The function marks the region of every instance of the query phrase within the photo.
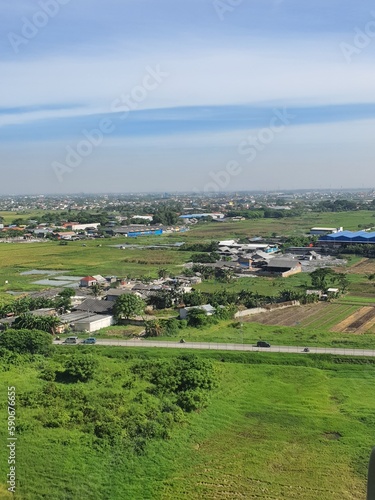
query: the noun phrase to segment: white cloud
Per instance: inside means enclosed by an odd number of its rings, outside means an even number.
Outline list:
[[[98,110],[109,111],[112,101],[123,93],[127,94],[142,81],[147,66],[155,67],[159,65],[162,70],[169,73],[169,77],[141,103],[140,108],[165,108],[178,106],[247,104],[268,101],[312,105],[342,103],[374,102],[373,82],[375,78],[375,68],[372,61],[362,58],[349,66],[340,52],[337,39],[322,40],[318,42],[294,40],[282,42],[276,47],[265,40],[244,40],[242,48],[204,47],[199,48],[193,45],[182,52],[175,52],[171,49],[132,53],[121,44],[107,55],[89,58],[69,57],[58,57],[28,61],[7,61],[0,63],[0,107],[45,106],[50,105],[69,106],[73,103],[79,104],[83,114],[92,114]],[[41,119],[45,115],[33,111],[31,115],[23,114],[22,120]],[[61,110],[46,113],[46,117],[61,117]],[[8,116],[7,120],[17,123],[14,118]]]

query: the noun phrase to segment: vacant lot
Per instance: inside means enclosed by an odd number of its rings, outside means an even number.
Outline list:
[[[328,329],[335,325],[358,309],[357,306],[342,304],[336,304],[321,302],[322,303],[291,307],[286,309],[273,311],[259,314],[248,317],[245,321],[250,322],[254,322],[266,325],[293,326],[324,329]],[[334,330],[337,331],[345,331],[343,330]]]
[[[69,271],[70,275],[83,276],[95,274],[137,277],[146,276],[156,277],[158,268],[165,268],[176,274],[180,272],[182,266],[190,257],[190,252],[180,252],[170,249],[144,250],[135,248],[124,250],[111,247],[112,240],[87,241],[83,244],[79,242],[70,242],[64,247],[55,242],[11,244],[0,243],[0,294],[8,290],[19,291],[31,291],[39,288],[31,283],[36,280],[37,276],[31,276],[21,275],[22,272],[34,269]],[[120,239],[115,241],[121,243]]]
[[[375,259],[363,258],[358,262],[351,266],[347,269],[347,273],[351,273],[358,274],[367,275],[375,273]]]
[[[197,499],[220,500],[228,499],[355,500],[364,499],[367,463],[373,440],[375,400],[373,386],[375,368],[372,364],[352,365],[349,359],[332,364],[329,357],[274,355],[266,353],[217,353],[205,352],[198,355],[213,358],[220,384],[210,396],[207,408],[189,415],[186,421],[177,426],[169,439],[150,440],[143,453],[137,454],[120,446],[100,446],[93,437],[91,428],[81,429],[64,420],[63,427],[50,428],[36,418],[35,410],[20,405],[18,409],[17,473],[18,491],[16,497],[25,500],[109,500],[154,500]],[[157,349],[148,350],[104,349],[94,347],[102,367],[95,380],[72,388],[76,398],[90,393],[85,409],[107,397],[109,388],[121,395],[124,381],[129,383],[130,366],[142,359],[175,358],[174,353]],[[4,402],[8,385],[16,385],[18,399],[23,394],[45,386],[55,391],[62,390],[59,383],[49,383],[40,378],[40,362],[11,367],[9,371],[0,373],[0,393]],[[0,469],[4,472],[0,481],[0,497],[6,499],[5,487],[7,464],[6,448],[0,454]],[[57,419],[62,415],[54,397],[50,397],[46,412],[56,411]],[[58,364],[66,353],[61,348],[55,360]],[[6,440],[5,426],[0,426],[0,439]],[[6,408],[2,404],[0,419],[6,421]],[[142,398],[148,400],[151,396],[145,393]]]

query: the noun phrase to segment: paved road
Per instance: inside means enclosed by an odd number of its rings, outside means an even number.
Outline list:
[[[273,352],[280,353],[291,353],[308,355],[303,350],[303,346],[299,347],[293,346],[272,346],[269,348],[259,348],[249,344],[229,344],[219,343],[197,342],[189,342],[181,343],[174,341],[131,340],[130,341],[118,340],[103,340],[101,339],[96,341],[96,345],[132,347],[160,347],[167,348],[190,349],[229,351]],[[358,356],[375,357],[375,350],[363,349],[326,348],[316,347],[309,347],[311,354],[328,354],[339,355]],[[61,344],[62,342],[55,341],[56,344]]]

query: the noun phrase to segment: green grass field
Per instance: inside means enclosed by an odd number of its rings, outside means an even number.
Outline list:
[[[224,353],[202,352],[197,355],[213,360],[219,375],[219,387],[212,392],[207,409],[190,415],[185,424],[176,428],[169,440],[150,440],[143,454],[137,455],[118,448],[95,446],[90,433],[83,433],[67,423],[63,428],[43,427],[36,418],[35,410],[21,407],[17,411],[17,494],[13,497],[7,496],[5,490],[7,450],[3,445],[0,454],[0,497],[20,500],[124,500],[149,500],[251,498],[301,500],[357,500],[364,497],[368,456],[374,441],[373,435],[375,402],[373,387],[375,368],[374,364],[353,364],[349,358],[338,363],[331,357],[280,356],[264,353]],[[101,360],[102,369],[97,378],[78,390],[88,391],[95,399],[112,380],[111,390],[121,384],[130,364],[137,359],[173,359],[176,354],[167,350],[131,350],[115,348],[100,348],[96,351]],[[34,390],[46,383],[39,378],[37,364],[12,368],[0,374],[0,418],[6,423],[6,386],[15,385],[18,396],[27,391]],[[6,428],[4,424],[0,428],[1,443],[6,441]]]
[[[359,225],[371,224],[375,225],[374,211],[357,211],[355,212],[321,213],[306,213],[299,217],[294,217],[279,219],[256,219],[237,222],[219,222],[199,224],[192,227],[189,232],[182,235],[175,234],[166,236],[167,239],[174,240],[201,240],[222,239],[259,236],[270,236],[274,233],[278,235],[300,235],[306,233],[313,227],[343,227],[347,230],[358,230]]]
[[[190,252],[181,252],[171,249],[150,250],[134,249],[121,250],[110,245],[123,243],[124,240],[117,239],[113,240],[86,241],[85,246],[80,242],[70,242],[67,246],[62,246],[55,242],[30,243],[18,244],[14,243],[10,244],[0,243],[0,298],[5,296],[4,292],[8,290],[19,291],[29,291],[41,288],[31,283],[43,278],[42,276],[20,276],[21,272],[34,269],[47,270],[60,270],[69,271],[72,276],[83,276],[95,274],[137,277],[148,276],[156,277],[158,268],[165,268],[177,274],[181,271],[183,263],[188,261],[190,257]]]

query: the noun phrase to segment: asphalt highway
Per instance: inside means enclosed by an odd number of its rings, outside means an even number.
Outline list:
[[[214,350],[223,351],[240,351],[261,352],[284,353],[292,354],[292,353],[305,355],[312,354],[327,354],[351,356],[375,357],[375,345],[373,350],[368,349],[336,348],[309,347],[308,354],[303,351],[305,346],[277,346],[273,345],[269,348],[260,348],[250,344],[234,344],[199,342],[188,342],[182,343],[174,341],[157,341],[140,339],[138,340],[109,340],[97,339],[96,345],[130,347],[156,347],[163,348],[186,349]],[[63,341],[55,341],[55,344],[63,344]],[[68,344],[71,345],[78,345],[76,344]]]

